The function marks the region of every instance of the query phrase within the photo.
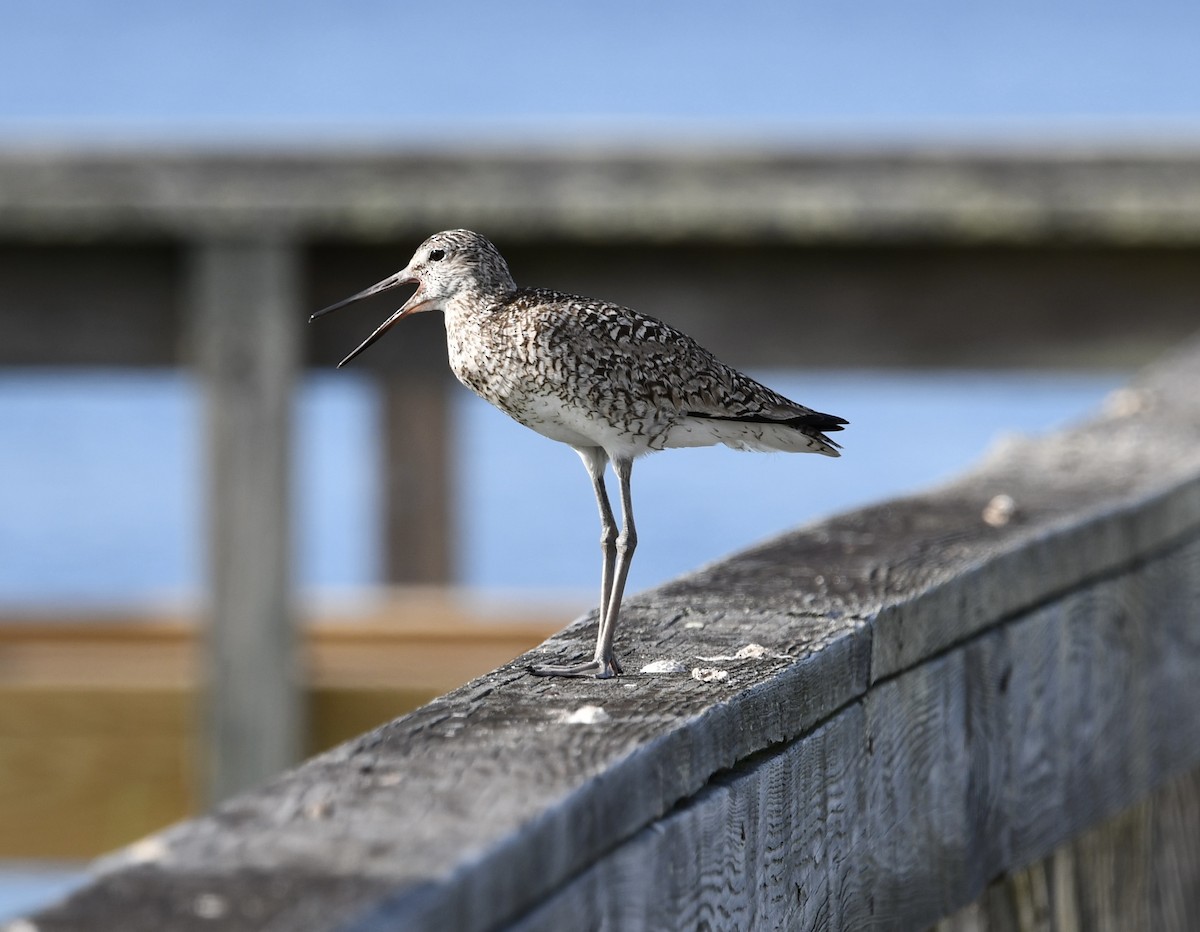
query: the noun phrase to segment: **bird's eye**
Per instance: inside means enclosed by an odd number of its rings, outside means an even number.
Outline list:
[[[432,261],[439,261],[445,258],[445,251],[442,249],[433,249],[429,254],[428,258]]]

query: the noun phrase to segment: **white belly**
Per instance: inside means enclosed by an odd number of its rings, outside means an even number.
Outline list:
[[[649,438],[635,428],[631,430],[619,428],[608,421],[600,410],[584,410],[576,406],[566,404],[559,398],[552,396],[534,396],[523,399],[519,409],[508,412],[519,422],[548,438],[577,447],[602,447],[612,456],[637,456],[651,451]]]

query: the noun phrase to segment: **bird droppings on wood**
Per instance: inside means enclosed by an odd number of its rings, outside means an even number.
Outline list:
[[[677,660],[664,659],[652,662],[642,667],[640,672],[648,674],[676,674],[688,672],[688,667],[683,663]]]
[[[782,652],[772,650],[758,643],[751,643],[728,655],[702,656],[697,656],[696,659],[707,662],[720,662],[737,661],[751,659],[760,659],[766,657],[777,659],[791,659],[790,655]]]
[[[728,679],[730,675],[728,671],[717,668],[704,668],[696,667],[691,672],[692,678],[703,683],[709,683],[722,682]]]
[[[1015,500],[1007,494],[999,494],[992,497],[984,507],[981,514],[982,520],[990,526],[999,528],[1008,524],[1015,516],[1017,512],[1017,506]]]

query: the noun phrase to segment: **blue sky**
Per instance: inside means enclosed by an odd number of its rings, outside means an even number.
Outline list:
[[[444,127],[569,126],[573,121],[603,126],[773,129],[1015,125],[1192,126],[1200,123],[1200,3],[1163,0],[1124,3],[1033,0],[979,3],[944,0],[722,4],[711,0],[568,3],[529,0],[404,3],[359,0],[292,2],[132,0],[0,0],[0,128],[128,126],[175,128],[235,127],[269,133],[273,127],[321,124],[394,131]]]

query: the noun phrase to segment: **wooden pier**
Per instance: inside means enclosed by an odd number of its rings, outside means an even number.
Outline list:
[[[1196,928],[1200,923],[1200,429],[1200,342],[1194,342],[1115,394],[1091,421],[1050,437],[1012,440],[963,477],[923,495],[890,501],[792,532],[629,601],[624,640],[627,677],[612,681],[546,681],[526,672],[535,659],[587,654],[595,618],[584,618],[537,649],[212,811],[112,855],[89,887],[31,919],[38,930],[299,930],[811,929]],[[668,660],[679,672],[643,672]]]

